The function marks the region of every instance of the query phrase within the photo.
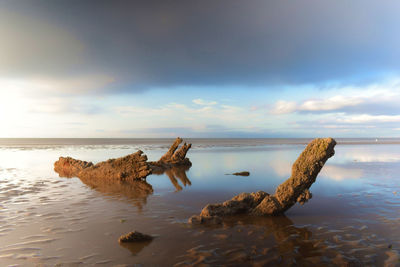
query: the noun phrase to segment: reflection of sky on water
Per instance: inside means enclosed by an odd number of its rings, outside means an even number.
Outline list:
[[[291,146],[271,146],[261,149],[257,147],[244,149],[238,148],[225,149],[195,150],[190,151],[189,156],[193,164],[187,175],[194,185],[184,190],[201,191],[223,191],[235,193],[239,192],[263,190],[273,194],[277,185],[278,185],[290,176],[292,165],[305,146],[299,145]],[[316,182],[311,189],[314,194],[333,195],[374,189],[373,183],[391,178],[397,172],[392,172],[400,166],[396,159],[400,157],[400,145],[337,145],[335,156],[329,160],[318,177]],[[153,184],[156,192],[172,191],[174,188],[164,179],[149,177],[149,181]],[[247,177],[240,177],[224,175],[238,171],[250,171],[251,175]]]
[[[340,146],[338,147],[341,154],[340,160],[345,161],[352,161],[366,163],[380,162],[385,163],[391,163],[400,162],[400,155],[399,150],[400,146],[396,144],[383,144],[381,145],[358,145]],[[340,159],[334,159],[337,161]]]
[[[192,193],[220,193],[226,195],[233,195],[242,192],[250,192],[262,190],[272,194],[276,187],[290,176],[292,165],[304,148],[304,145],[296,144],[292,145],[277,145],[233,147],[214,147],[190,150],[188,156],[194,165],[186,173],[191,185],[166,174],[149,176],[147,180],[153,187],[155,195],[185,192],[190,195]],[[400,191],[397,185],[398,171],[400,167],[400,145],[396,144],[382,145],[336,145],[336,155],[327,162],[311,189],[314,196],[336,196],[340,194],[347,194],[365,192],[385,192],[390,195],[394,191]],[[53,165],[60,155],[73,157],[89,161],[97,162],[126,155],[135,151],[128,149],[83,149],[78,146],[59,149],[34,149],[30,150],[4,149],[0,150],[0,169],[14,168],[29,170],[32,174],[31,179],[37,179],[44,176],[50,177],[54,176]],[[150,160],[156,160],[164,153],[166,149],[143,150]],[[250,171],[250,177],[225,175],[241,171]]]
[[[17,218],[12,220],[17,223],[10,235],[0,236],[1,243],[5,245],[21,242],[20,237],[42,234],[42,224],[48,224],[50,229],[79,230],[74,237],[69,231],[50,247],[64,246],[69,237],[76,248],[74,258],[84,252],[90,254],[90,249],[100,252],[91,246],[82,246],[75,242],[83,237],[91,243],[101,243],[105,248],[99,255],[126,260],[127,256],[115,241],[120,234],[132,230],[132,226],[145,232],[160,234],[149,246],[131,250],[136,256],[146,260],[153,259],[153,253],[181,247],[181,251],[175,252],[175,256],[201,244],[206,247],[215,247],[227,251],[230,245],[245,244],[248,249],[265,232],[271,232],[276,239],[259,240],[260,249],[266,242],[274,249],[266,257],[283,256],[289,259],[299,259],[294,247],[304,248],[303,260],[307,259],[307,252],[315,252],[315,244],[325,244],[330,247],[331,259],[338,252],[352,253],[352,249],[370,249],[372,254],[385,254],[388,243],[393,244],[393,251],[399,251],[400,187],[398,182],[400,165],[400,145],[337,145],[335,156],[329,160],[311,188],[314,197],[304,206],[296,205],[286,213],[287,219],[265,218],[253,221],[234,220],[230,229],[189,228],[180,224],[192,215],[197,213],[208,203],[224,201],[238,193],[263,190],[272,194],[278,185],[290,176],[291,166],[305,146],[296,144],[243,147],[213,147],[190,150],[188,156],[194,165],[188,170],[181,172],[176,171],[148,177],[147,182],[153,186],[154,193],[138,194],[132,186],[85,183],[78,179],[59,178],[53,170],[53,164],[61,155],[97,162],[126,155],[136,151],[125,148],[108,148],[88,149],[77,146],[52,149],[0,149],[0,198],[4,207],[0,211],[2,218]],[[167,149],[142,149],[150,160],[157,160]],[[226,239],[213,238],[214,232],[221,234],[228,230],[232,235]],[[224,175],[239,171],[250,171],[250,177]],[[317,252],[326,257],[327,249],[323,246]],[[54,255],[46,251],[46,246],[42,245],[42,255]],[[103,235],[104,231],[112,233],[110,237]],[[249,239],[248,233],[256,232]],[[360,242],[352,240],[354,235]],[[236,235],[237,241],[227,242],[232,240]],[[91,232],[94,227],[99,232]],[[244,231],[236,232],[237,227]],[[73,221],[67,221],[71,216]]]
[[[178,187],[195,192],[214,191],[220,191],[236,193],[246,191],[253,191],[262,190],[272,193],[278,185],[290,176],[291,166],[303,149],[305,145],[277,145],[242,147],[213,147],[206,149],[191,149],[188,155],[194,165],[186,173],[193,186],[186,186],[178,179]],[[400,145],[395,144],[387,145],[337,145],[335,157],[329,159],[311,189],[314,194],[318,193],[330,195],[363,190],[372,190],[378,183],[387,183],[392,184],[391,180],[396,177],[400,163]],[[54,175],[53,164],[61,154],[89,161],[98,162],[111,158],[120,157],[135,151],[128,149],[80,149],[80,147],[65,147],[61,150],[49,150],[45,149],[31,150],[0,150],[0,168],[9,168],[30,169],[34,173],[46,174],[50,176]],[[172,185],[169,177],[165,174],[160,176],[153,175],[147,178],[153,186],[156,194],[176,191],[176,186]],[[144,151],[150,160],[156,160],[166,151],[159,149],[152,149]],[[241,171],[250,171],[251,175],[247,177],[225,175]]]

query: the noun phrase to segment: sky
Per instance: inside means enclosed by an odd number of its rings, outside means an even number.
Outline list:
[[[158,0],[135,1],[69,0],[48,1],[42,0],[0,0],[0,137],[132,137],[270,137],[400,137],[400,26],[400,1],[342,0],[329,1],[317,0],[290,1],[248,0]]]

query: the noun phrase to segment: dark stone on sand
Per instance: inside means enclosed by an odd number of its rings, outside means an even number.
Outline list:
[[[242,171],[244,172],[238,172],[232,173],[232,175],[239,176],[249,176],[250,174],[250,172],[246,171]]]
[[[191,144],[185,144],[178,148],[183,139],[178,137],[165,155],[155,162],[147,162],[147,156],[140,150],[135,153],[116,159],[111,159],[96,164],[71,158],[72,157],[60,157],[59,160],[54,163],[54,169],[61,177],[78,177],[85,180],[94,179],[98,179],[114,181],[131,181],[144,179],[153,172],[163,172],[175,166],[191,166],[191,161],[186,157],[187,151],[191,148]]]
[[[262,215],[278,215],[282,214],[297,202],[303,204],[309,200],[312,196],[309,189],[315,181],[318,174],[328,159],[334,155],[334,148],[336,144],[335,140],[331,138],[318,139],[310,142],[293,165],[291,177],[277,187],[274,196],[262,191],[254,193],[242,193],[229,200],[219,204],[209,204],[201,211],[200,215],[193,216],[189,219],[189,223],[213,223],[221,221],[222,217],[239,214],[246,214],[259,216]]]
[[[118,240],[119,243],[138,242],[141,242],[150,241],[154,238],[152,236],[138,232],[139,231],[132,231],[134,232],[129,232],[128,234],[120,236],[120,237]]]

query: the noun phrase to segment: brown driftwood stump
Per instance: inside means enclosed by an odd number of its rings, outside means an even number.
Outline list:
[[[307,145],[307,146],[293,165],[291,177],[277,187],[274,196],[262,191],[254,193],[242,193],[229,200],[219,204],[209,204],[201,211],[200,215],[191,216],[188,223],[220,222],[222,217],[232,215],[246,213],[252,215],[277,215],[282,214],[297,202],[303,204],[309,200],[312,196],[309,189],[315,181],[318,174],[328,159],[334,155],[334,148],[336,144],[335,140],[331,138],[326,138],[322,139],[315,139]]]
[[[179,145],[182,143],[182,139],[178,137],[165,155],[161,157],[159,161],[153,162],[147,162],[147,156],[140,150],[135,153],[115,159],[111,159],[96,164],[71,158],[72,157],[60,157],[59,160],[54,163],[54,169],[61,177],[78,177],[87,181],[92,179],[99,180],[105,180],[126,182],[144,179],[154,171],[159,173],[169,169],[175,166],[191,166],[191,161],[186,157],[187,151],[191,148],[191,144],[184,143],[178,150]]]

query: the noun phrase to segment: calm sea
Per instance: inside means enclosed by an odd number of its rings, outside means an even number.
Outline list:
[[[124,145],[137,146],[141,146],[143,145],[151,147],[156,146],[160,147],[169,146],[174,139],[172,138],[0,138],[0,147],[40,148],[63,146],[120,146]],[[185,141],[193,144],[195,148],[208,147],[219,147],[224,146],[228,147],[237,146],[258,146],[279,144],[283,145],[296,144],[306,144],[314,138],[187,138]],[[400,144],[400,138],[336,138],[335,140],[340,144]]]

